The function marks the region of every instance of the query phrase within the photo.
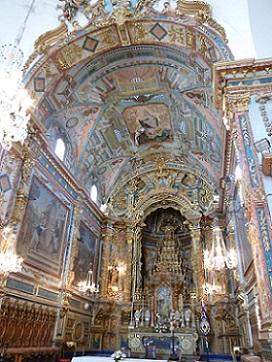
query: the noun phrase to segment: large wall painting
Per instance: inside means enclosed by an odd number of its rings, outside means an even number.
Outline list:
[[[18,253],[27,261],[50,273],[60,275],[62,267],[64,247],[64,239],[66,235],[66,226],[69,210],[62,202],[34,176],[30,190],[30,200],[27,206],[23,222],[20,230],[17,248]]]
[[[95,260],[97,243],[97,236],[82,222],[80,225],[79,231],[80,235],[79,242],[78,255],[75,262],[75,278],[74,282],[77,286],[81,282],[86,281],[87,275],[91,267],[94,272],[93,274],[94,282],[95,280],[96,271],[94,270],[96,266]]]
[[[157,141],[172,140],[172,134],[170,118],[169,110],[167,106],[159,103],[160,104],[152,104],[137,106],[133,106],[128,108],[123,112],[123,116],[127,124],[131,137],[135,139],[136,144],[140,145],[152,141]]]

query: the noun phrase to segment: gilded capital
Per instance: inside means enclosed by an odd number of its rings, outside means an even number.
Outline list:
[[[244,112],[248,111],[248,107],[250,100],[250,92],[247,92],[243,90],[239,91],[239,89],[237,92],[233,93],[228,93],[226,97],[227,97],[227,103],[228,103],[232,106],[233,112]]]
[[[81,216],[82,212],[82,208],[78,206],[77,205],[74,209],[74,217],[75,219],[79,219]]]

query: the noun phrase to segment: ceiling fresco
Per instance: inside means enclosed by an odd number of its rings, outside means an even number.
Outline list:
[[[129,8],[121,1],[112,5],[111,13],[99,8],[96,2],[96,24],[94,20],[95,13],[84,7],[84,16],[90,16],[88,25],[82,28],[78,22],[72,31],[68,31],[64,21],[58,29],[45,34],[37,40],[35,52],[26,64],[25,71],[28,86],[35,98],[35,115],[45,127],[47,136],[53,147],[55,139],[61,134],[70,146],[70,167],[76,178],[88,189],[95,182],[101,195],[101,203],[108,204],[108,213],[117,216],[129,216],[137,199],[137,208],[151,212],[158,203],[181,209],[192,217],[214,206],[214,195],[220,195],[220,180],[224,175],[225,134],[221,119],[213,105],[212,66],[215,62],[229,60],[233,57],[227,46],[224,31],[211,17],[210,7],[202,2],[179,1],[172,9],[168,2],[160,13],[150,2],[145,7],[141,1]]]

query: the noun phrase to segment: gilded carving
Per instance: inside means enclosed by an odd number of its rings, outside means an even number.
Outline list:
[[[61,319],[65,317],[69,311],[70,309],[70,303],[71,293],[69,291],[63,290],[61,293],[61,306],[59,312],[59,316]]]
[[[227,97],[227,102],[231,104],[234,112],[244,112],[248,111],[248,107],[250,100],[250,92],[243,90],[238,91],[235,93],[228,93],[226,97]]]
[[[245,146],[248,147],[250,146],[251,142],[250,135],[248,130],[247,121],[246,117],[243,116],[239,118],[241,123],[241,129],[244,142]]]
[[[6,223],[6,222],[3,218],[2,220],[3,214],[3,207],[6,202],[5,194],[1,189],[0,194],[0,208],[1,212],[0,213],[1,217],[0,222],[0,229],[4,228],[4,227]]]
[[[265,104],[261,104],[259,107],[263,121],[267,134],[269,137],[272,136],[272,123],[269,119],[267,113]],[[260,103],[262,103],[261,100]]]
[[[181,28],[175,27],[172,25],[169,30],[168,33],[169,36],[172,42],[175,42],[180,44],[184,44],[185,32],[184,28]]]
[[[76,59],[81,59],[82,57],[83,50],[82,47],[75,43],[71,44],[68,44],[64,50],[64,53],[66,57],[68,60],[69,65],[75,64],[74,63],[78,60]]]
[[[194,34],[191,30],[187,29],[186,30],[186,43],[189,48],[194,48],[195,39]]]
[[[34,52],[29,58],[26,62],[23,68],[23,72],[25,73],[30,65],[39,54],[45,53],[47,47],[51,45],[55,40],[66,37],[67,31],[67,26],[63,21],[60,26],[57,28],[53,30],[49,31],[44,34],[43,34],[35,41],[34,46],[35,51]]]
[[[204,276],[202,271],[203,259],[202,247],[201,240],[202,238],[201,231],[198,224],[197,225],[193,224],[189,224],[190,234],[192,238],[192,260],[193,274],[196,285],[197,285],[196,290],[196,294],[197,298],[201,297],[202,296],[198,294],[201,293],[202,287],[204,284]]]
[[[30,157],[26,154],[23,159],[22,163],[21,172],[21,179],[17,193],[18,197],[20,195],[27,197],[29,190],[29,186],[30,178],[32,171],[35,166],[35,160],[31,157]]]
[[[216,30],[222,37],[224,41],[225,42],[227,43],[228,42],[226,33],[224,28],[219,24],[218,24],[216,20],[215,20],[211,17],[210,16],[207,20],[207,24]]]
[[[198,35],[198,36],[200,43],[200,52],[203,57],[206,58],[208,57],[207,53],[208,45],[207,40],[204,36],[200,35]]]
[[[125,2],[122,7],[118,7],[118,8],[113,10],[112,17],[112,18],[118,25],[122,25],[124,22],[132,17],[132,14],[128,6],[128,4],[129,3]]]
[[[195,14],[193,15],[199,14],[203,20],[204,21],[209,17],[211,16],[211,9],[210,5],[206,2],[202,1],[196,1],[198,0],[193,1],[181,0],[177,0],[177,7],[182,14],[186,13],[191,14]]]
[[[25,195],[21,194],[19,194],[17,195],[16,196],[13,211],[10,220],[13,223],[18,223],[22,222],[25,212],[26,207],[28,203],[28,199]]]
[[[253,187],[257,187],[259,186],[259,182],[258,178],[257,171],[256,163],[254,158],[248,158],[248,164],[251,178],[252,184]]]
[[[258,208],[257,211],[258,216],[259,224],[262,240],[263,245],[266,252],[269,252],[271,249],[271,243],[268,226],[267,221],[267,216],[264,208]]]
[[[142,23],[138,22],[135,22],[134,25],[134,31],[135,37],[134,41],[137,43],[143,40],[148,33],[144,28]]]
[[[258,188],[259,189],[254,190],[251,196],[251,197],[255,204],[261,204],[265,203],[266,199],[264,191],[262,189]]]
[[[60,71],[64,71],[69,69],[72,65],[69,61],[69,64],[68,62],[65,58],[63,54],[59,52],[59,53],[56,54],[55,58],[55,62],[57,67]]]
[[[114,45],[116,42],[115,32],[114,34],[111,29],[109,29],[107,30],[102,33],[102,37],[101,42],[102,40],[103,44],[105,44],[109,46]]]

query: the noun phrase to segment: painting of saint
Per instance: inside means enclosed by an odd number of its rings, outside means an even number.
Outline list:
[[[135,106],[127,108],[123,113],[124,118],[126,122],[131,135],[134,139],[136,147],[137,146],[148,142],[155,141],[171,140],[172,134],[170,123],[170,116],[169,111],[166,105],[162,104],[149,104],[147,105],[139,106]]]
[[[76,285],[81,282],[86,280],[88,272],[92,267],[93,273],[93,277],[94,279],[96,274],[94,270],[95,262],[96,248],[96,244],[97,236],[93,233],[87,227],[84,223],[80,224],[79,232],[80,236],[79,240],[79,244],[78,255],[75,262],[75,281],[74,281]]]
[[[20,231],[18,241],[17,250],[19,254],[29,261],[33,262],[34,264],[38,263],[40,267],[46,270],[56,272],[58,275],[63,257],[63,242],[65,234],[65,227],[68,214],[68,210],[60,200],[47,189],[42,184],[38,179],[34,177],[30,190],[31,201],[27,205],[23,222]]]

